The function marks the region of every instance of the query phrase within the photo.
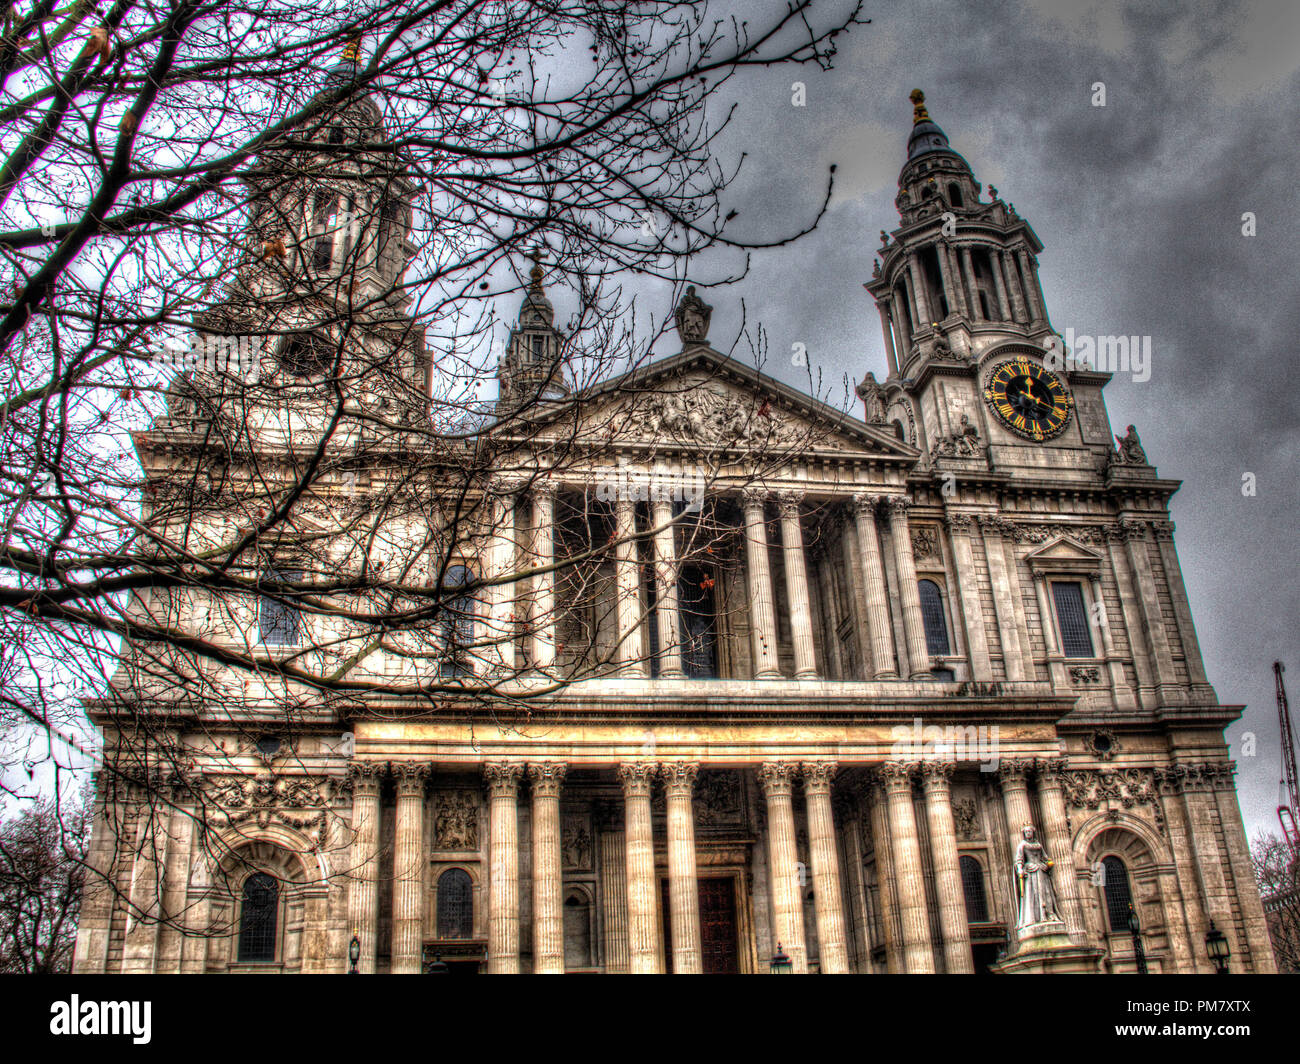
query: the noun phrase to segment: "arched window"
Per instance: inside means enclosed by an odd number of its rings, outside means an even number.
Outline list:
[[[254,873],[245,882],[242,893],[238,950],[238,961],[243,962],[271,962],[275,961],[279,892],[278,883],[274,877],[265,873]]]
[[[892,423],[893,432],[899,441],[906,442],[906,436],[904,428],[900,420],[895,419]]]
[[[1107,912],[1107,919],[1109,930],[1127,932],[1129,911],[1132,904],[1132,897],[1128,873],[1124,862],[1117,856],[1108,856],[1102,860],[1103,872],[1103,886]]]
[[[467,594],[452,594],[443,605],[439,624],[441,638],[446,651],[440,666],[440,675],[445,678],[471,675],[472,671],[468,660],[467,649],[473,641],[475,604],[473,597]],[[452,592],[467,587],[475,580],[474,573],[464,565],[453,565],[446,568],[442,588]]]
[[[941,592],[937,584],[930,580],[924,579],[918,582],[919,593],[927,650],[932,655],[948,655],[950,651],[950,644]]]
[[[983,923],[989,920],[988,908],[982,867],[976,858],[963,855],[959,860],[962,884],[968,923]]]
[[[439,877],[436,896],[437,916],[437,934],[440,939],[467,939],[473,936],[473,916],[472,883],[469,874],[462,869],[454,868],[446,871]]]

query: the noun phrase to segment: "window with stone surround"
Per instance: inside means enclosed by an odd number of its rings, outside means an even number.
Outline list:
[[[1056,610],[1063,655],[1068,658],[1093,658],[1094,650],[1082,585],[1076,582],[1052,582],[1051,587]]]

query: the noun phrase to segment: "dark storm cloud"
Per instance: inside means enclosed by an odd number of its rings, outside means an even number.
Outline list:
[[[982,179],[1015,205],[1043,240],[1042,281],[1053,326],[1082,333],[1150,335],[1155,346],[1151,378],[1141,384],[1119,374],[1105,392],[1114,429],[1134,422],[1161,476],[1185,480],[1172,505],[1178,546],[1209,674],[1223,703],[1248,703],[1245,719],[1230,730],[1248,828],[1275,827],[1278,748],[1270,664],[1290,657],[1299,690],[1295,471],[1300,442],[1296,225],[1300,202],[1296,179],[1297,20],[1287,4],[1052,4],[897,4],[865,13],[875,20],[845,39],[833,69],[755,73],[732,86],[740,108],[726,147],[750,153],[732,196],[742,231],[758,236],[804,221],[819,204],[833,162],[838,192],[818,232],[791,247],[757,254],[743,283],[711,292],[718,346],[739,327],[742,298],[750,325],[760,319],[770,337],[768,371],[806,389],[808,377],[790,364],[791,344],[804,342],[824,384],[886,372],[878,316],[861,283],[869,278],[879,230],[897,226],[893,198],[911,115],[908,90],[922,87],[932,115]],[[807,84],[807,108],[791,107],[791,81]],[[1243,237],[1241,215],[1256,212],[1258,236]],[[1105,82],[1106,107],[1090,105],[1091,85]],[[1258,496],[1242,497],[1242,474],[1258,477]],[[1259,737],[1253,758],[1238,742],[1246,731]],[[708,280],[707,259],[694,273]]]

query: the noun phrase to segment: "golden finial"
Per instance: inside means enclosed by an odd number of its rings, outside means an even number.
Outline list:
[[[360,35],[353,35],[348,41],[343,52],[343,61],[355,64],[359,62],[359,58],[361,45],[361,39]]]
[[[924,121],[929,121],[930,117],[924,103],[925,99],[924,93],[919,89],[914,89],[909,95],[909,99],[914,103],[914,124],[918,124]]]

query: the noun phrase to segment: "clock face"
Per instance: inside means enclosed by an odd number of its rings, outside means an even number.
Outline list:
[[[1041,441],[1057,436],[1067,424],[1073,399],[1055,374],[1022,358],[999,363],[988,380],[984,392],[985,399],[1005,425],[1024,438]]]

